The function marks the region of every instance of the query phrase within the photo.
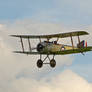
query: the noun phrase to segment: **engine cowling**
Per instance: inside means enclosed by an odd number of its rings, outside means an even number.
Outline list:
[[[40,42],[37,46],[37,51],[40,52],[43,50],[44,47]]]

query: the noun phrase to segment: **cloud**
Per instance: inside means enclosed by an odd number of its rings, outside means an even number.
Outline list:
[[[22,78],[18,79],[13,81],[12,85],[14,89],[10,89],[14,92],[27,92],[25,91],[29,92],[31,91],[33,92],[37,92],[35,91],[40,92],[44,92],[42,91],[47,92],[62,92],[60,91],[65,92],[72,92],[70,91],[77,92],[82,92],[80,91],[87,92],[92,92],[92,84],[89,83],[84,79],[70,70],[66,70],[60,74],[57,75],[52,77],[53,78],[45,78],[44,80],[44,78],[40,80],[36,80],[32,79],[28,78],[30,79]]]
[[[36,91],[41,92],[41,91],[52,92],[62,91],[63,92],[71,91],[72,90],[76,92],[79,91],[90,92],[92,91],[91,86],[92,85],[78,75],[74,73],[70,70],[67,70],[62,73],[61,72],[62,66],[66,65],[71,65],[74,58],[73,56],[56,56],[57,64],[56,68],[55,69],[51,69],[50,66],[45,66],[41,69],[38,69],[36,66],[36,62],[39,57],[40,56],[29,56],[17,54],[13,54],[12,51],[16,49],[20,49],[19,45],[19,41],[18,39],[13,38],[9,37],[9,35],[16,34],[48,34],[66,32],[67,30],[59,24],[46,23],[42,23],[36,22],[29,20],[25,20],[21,21],[19,20],[15,22],[11,24],[12,23],[5,24],[3,25],[1,30],[0,33],[0,82],[0,91],[3,92],[9,91],[10,92],[10,90],[13,92],[27,92],[31,91],[36,92]],[[33,39],[32,42],[36,43]],[[64,40],[63,38],[62,42]]]
[[[64,27],[63,29],[62,26],[58,24],[47,23],[43,23],[35,22],[31,20],[25,20],[21,21],[19,20],[15,22],[11,24],[12,23],[4,24],[2,30],[0,32],[1,33],[0,36],[2,40],[1,40],[0,44],[2,47],[1,49],[0,47],[1,51],[1,56],[2,61],[9,62],[11,61],[15,63],[12,65],[13,64],[9,64],[14,68],[14,72],[16,69],[20,76],[21,75],[28,75],[29,77],[29,72],[32,72],[33,69],[36,73],[37,68],[36,70],[35,68],[36,66],[36,62],[39,57],[40,56],[29,56],[17,54],[13,54],[12,51],[18,49],[16,50],[20,50],[22,48],[18,45],[20,45],[19,40],[20,39],[13,38],[8,35],[17,34],[35,34],[33,35],[38,34],[51,34],[61,32],[63,32]],[[68,56],[56,56],[57,62],[57,70],[59,65],[59,67],[61,67],[65,65],[71,65],[73,58],[74,57]],[[31,41],[35,44],[31,44],[34,45],[38,43],[38,40],[33,40]],[[24,41],[26,45],[25,46],[28,50],[27,40]],[[41,70],[44,74],[44,71],[47,67],[44,66],[45,68]],[[4,58],[6,53],[8,53],[7,57],[5,58]],[[49,70],[48,68],[47,72],[48,74],[48,70]],[[2,55],[2,53],[3,53],[5,54]],[[8,58],[11,60],[6,59]],[[17,65],[17,67],[14,66]],[[39,73],[38,75],[40,76]],[[49,65],[48,67],[50,67]],[[31,66],[31,70],[30,68]]]
[[[9,80],[16,77],[19,78],[22,76],[27,77],[31,77],[29,76],[39,78],[44,75],[45,77],[45,74],[49,74],[49,70],[50,72],[51,70],[50,66],[44,66],[42,70],[40,71],[39,72],[36,66],[36,62],[39,57],[40,56],[29,56],[17,54],[12,53],[12,51],[18,49],[16,50],[20,50],[21,49],[19,45],[20,45],[19,40],[11,37],[8,35],[17,34],[42,34],[46,33],[50,34],[55,32],[56,34],[57,30],[60,30],[61,31],[62,26],[61,28],[58,24],[54,24],[46,23],[48,24],[42,23],[37,23],[32,21],[26,20],[22,21],[17,21],[13,23],[0,24],[2,25],[2,27],[0,33],[0,64],[1,62],[0,67],[1,65],[0,69],[1,73],[0,76],[1,74],[1,80]],[[57,55],[56,58],[57,60],[58,58],[57,67],[58,70],[58,66],[61,67],[64,65],[70,65],[72,62],[72,58],[70,56],[66,56],[67,58],[64,59],[65,56],[58,57]],[[36,43],[35,42],[34,39],[32,42]],[[27,47],[27,45],[24,46]],[[26,42],[25,44],[27,44]],[[61,59],[63,58],[63,60]],[[62,60],[62,63],[61,61]]]

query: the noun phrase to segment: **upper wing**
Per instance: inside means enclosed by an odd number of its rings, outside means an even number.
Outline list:
[[[47,39],[55,38],[60,37],[58,38],[63,38],[73,36],[86,35],[88,35],[88,33],[84,31],[78,31],[74,32],[62,33],[49,35],[10,35],[14,37],[29,38],[49,38]]]
[[[23,51],[25,52],[21,51],[14,51],[14,53],[20,53],[30,55],[36,55],[40,54],[47,55],[47,54],[51,55],[55,54],[53,55],[63,55],[70,54],[81,53],[85,52],[92,51],[92,47],[87,47],[83,48],[75,49],[62,51],[55,52],[49,53],[51,52],[45,53],[35,52]]]

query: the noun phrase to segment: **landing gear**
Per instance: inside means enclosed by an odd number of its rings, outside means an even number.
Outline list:
[[[47,55],[42,61],[42,56],[40,54],[40,58],[37,62],[37,66],[38,68],[42,68],[43,64],[49,64],[53,69],[56,65],[56,62],[54,58],[55,55],[53,55],[53,59],[50,59],[49,55]],[[48,57],[49,63],[46,63],[44,62]]]
[[[51,61],[50,59],[50,65],[53,69],[56,65],[56,62],[53,58]]]
[[[43,62],[40,58],[37,62],[37,67],[40,68],[43,66]]]

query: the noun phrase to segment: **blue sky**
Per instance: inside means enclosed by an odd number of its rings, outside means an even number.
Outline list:
[[[37,21],[47,23],[55,23],[62,24],[66,27],[73,28],[81,28],[79,29],[85,28],[91,25],[92,25],[92,4],[92,0],[0,0],[0,23],[2,23],[6,21],[15,22],[13,21],[19,20],[30,19],[34,21]],[[74,55],[72,55],[76,57],[75,58],[72,65],[71,66],[67,66],[63,69],[73,69],[71,70],[77,73],[83,77],[90,82],[92,82],[92,52],[88,52],[90,53],[86,53],[85,56],[80,55],[82,54]],[[59,71],[61,71],[60,69]]]
[[[65,0],[26,0],[28,1],[24,0],[10,0],[4,1],[6,0],[1,0],[0,3],[0,13],[1,11],[0,18],[2,20],[12,20],[10,21],[17,19],[31,18],[32,19],[43,21],[56,22],[54,23],[58,22],[63,23],[66,25],[89,25],[91,24],[91,20],[90,20],[92,16],[92,13],[90,9],[91,7],[91,0],[86,1],[80,0],[67,0],[69,1]]]
[[[81,55],[83,54],[75,55],[75,59],[71,67],[70,65],[68,68],[70,68],[71,69],[77,73],[81,76],[88,80],[90,82],[92,82],[92,70],[91,72],[92,66],[92,52],[87,52],[89,53],[85,53],[85,56]]]

